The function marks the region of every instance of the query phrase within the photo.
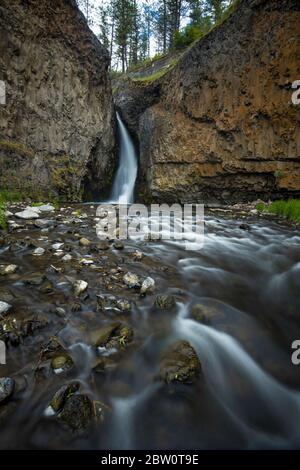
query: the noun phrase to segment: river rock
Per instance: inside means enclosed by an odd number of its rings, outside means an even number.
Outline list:
[[[94,264],[94,260],[93,259],[83,258],[81,259],[80,260],[80,264],[87,266],[92,265]]]
[[[45,253],[45,249],[41,247],[36,248],[33,252],[33,255],[36,256],[41,256]]]
[[[59,413],[58,418],[68,425],[69,429],[70,427],[73,432],[78,432],[83,431],[91,424],[93,417],[93,407],[92,403],[90,399],[87,395],[81,394],[76,394],[68,398],[61,412]]]
[[[131,302],[126,299],[118,298],[112,295],[104,294],[100,294],[102,295],[97,295],[97,310],[101,311],[110,310],[114,310],[120,312],[129,312],[131,309]]]
[[[90,341],[92,345],[92,346],[97,347],[105,346],[109,340],[121,325],[121,323],[117,322],[113,322],[115,323],[111,323],[91,332],[90,337]]]
[[[10,311],[12,307],[13,306],[8,303],[3,301],[0,301],[0,315],[4,316]]]
[[[42,284],[42,283],[46,278],[45,274],[37,272],[38,273],[33,273],[24,277],[23,278],[23,282],[28,285],[35,286]]]
[[[165,353],[162,358],[160,365],[160,378],[168,384],[172,382],[193,383],[197,380],[201,370],[201,365],[197,355],[193,347],[186,341],[181,340],[172,345]]]
[[[91,241],[86,238],[82,237],[84,238],[82,238],[79,240],[79,244],[82,246],[89,246],[91,243]]]
[[[132,328],[126,325],[122,324],[118,322],[114,322],[96,330],[91,333],[90,338],[91,344],[95,347],[99,348],[114,349],[118,350],[118,349],[126,347],[132,340],[133,336],[133,332]]]
[[[140,250],[135,250],[133,254],[133,259],[136,261],[141,261],[143,259],[144,255]]]
[[[72,359],[70,355],[66,353],[62,354],[54,357],[51,361],[51,366],[54,372],[57,374],[64,372],[72,368],[74,364]]]
[[[63,256],[62,259],[63,262],[68,262],[72,260],[72,256],[69,254],[67,254]]]
[[[155,307],[161,310],[167,310],[171,309],[176,305],[175,298],[171,295],[164,294],[160,294],[156,296],[155,303],[154,302]]]
[[[204,324],[209,324],[214,320],[224,316],[224,314],[216,309],[210,306],[205,305],[198,303],[193,306],[191,312],[193,319]]]
[[[36,209],[38,209],[38,212],[51,212],[55,211],[55,207],[53,205],[49,204],[42,204],[44,205],[36,206]]]
[[[59,242],[52,244],[52,249],[56,251],[61,249],[63,247],[64,243],[60,242]]]
[[[88,283],[86,281],[82,280],[78,280],[76,281],[75,281],[73,286],[74,288],[75,295],[78,296],[86,290],[88,286]]]
[[[0,405],[11,397],[14,391],[15,385],[15,380],[9,377],[1,377],[0,380]]]
[[[82,307],[81,303],[78,301],[76,301],[72,303],[71,306],[71,311],[73,312],[77,312],[81,311]]]
[[[100,240],[97,245],[98,249],[102,251],[105,251],[109,249],[109,245],[108,241],[104,240]]]
[[[55,221],[47,219],[37,219],[36,221],[35,219],[34,225],[36,228],[40,228],[42,229],[47,228],[51,226],[55,225]]]
[[[74,393],[78,391],[80,387],[80,383],[78,382],[72,382],[72,383],[62,386],[54,395],[49,405],[55,412],[57,412],[62,409],[65,403]]]
[[[155,286],[155,282],[153,278],[149,277],[147,277],[142,283],[141,290],[140,288],[140,293],[141,295],[145,295],[153,292]]]
[[[15,214],[15,216],[21,219],[29,220],[32,219],[37,219],[39,218],[39,214],[36,211],[29,208]]]
[[[123,280],[124,284],[128,286],[130,288],[135,288],[140,287],[140,282],[139,278],[136,274],[129,272],[128,272],[124,275]]]
[[[7,265],[0,265],[0,275],[5,275],[14,274],[18,268],[18,266],[14,264],[11,264]]]
[[[121,240],[117,240],[113,243],[113,247],[117,250],[120,250],[124,249],[124,244]]]
[[[39,288],[39,290],[41,293],[46,294],[53,293],[53,283],[49,280],[47,278]]]

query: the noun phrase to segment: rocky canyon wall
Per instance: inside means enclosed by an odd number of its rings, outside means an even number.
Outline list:
[[[300,78],[300,2],[296,0],[241,0],[230,17],[185,52],[172,70],[156,81],[127,81],[123,89],[119,86],[116,93],[116,103],[132,132],[137,131],[140,144],[140,184],[142,197],[145,186],[151,199],[210,202],[274,197],[300,194],[300,106],[292,103],[292,83]]]
[[[50,194],[66,200],[79,200],[83,197],[103,196],[110,185],[114,162],[114,116],[110,82],[107,70],[109,63],[108,54],[88,27],[74,0],[0,0],[0,79],[6,83],[6,105],[0,105],[0,188],[21,189],[26,195]]]

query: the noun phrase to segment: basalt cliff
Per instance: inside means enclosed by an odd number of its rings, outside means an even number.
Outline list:
[[[166,73],[158,78],[147,71],[145,76],[125,77],[114,84],[116,105],[132,133],[139,143],[140,159],[139,192],[141,197],[167,201],[185,201],[226,202],[230,200],[246,200],[300,194],[300,105],[292,104],[293,82],[300,79],[300,2],[296,0],[240,0],[230,17],[183,53],[175,65],[164,66]]]
[[[110,82],[108,73],[109,61],[108,54],[88,27],[74,0],[0,0],[0,79],[6,85],[6,104],[0,106],[0,187],[19,190],[36,198],[43,194],[57,196],[62,199],[74,201],[95,196],[102,197],[110,186],[114,163],[115,148],[114,131],[114,116]]]

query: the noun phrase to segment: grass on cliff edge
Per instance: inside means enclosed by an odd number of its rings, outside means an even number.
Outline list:
[[[275,201],[268,205],[261,203],[257,205],[257,210],[261,212],[266,212],[278,215],[284,217],[289,220],[300,223],[300,199],[291,199],[287,200],[279,200]]]

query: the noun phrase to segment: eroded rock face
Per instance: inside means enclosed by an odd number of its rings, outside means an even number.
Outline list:
[[[30,195],[49,193],[60,196],[64,199],[79,200],[88,192],[102,194],[109,188],[114,164],[114,117],[110,83],[107,71],[109,63],[108,54],[88,27],[74,0],[55,0],[50,3],[45,0],[2,0],[0,7],[0,79],[6,83],[6,105],[0,105],[0,162],[1,170],[0,187],[21,188]]]
[[[133,123],[131,109],[138,113],[138,136],[140,141],[141,187],[146,186],[151,199],[194,202],[244,200],[263,198],[279,194],[300,195],[300,122],[299,107],[292,103],[292,83],[300,78],[300,4],[295,0],[241,0],[234,13],[221,25],[183,54],[177,65],[159,81],[160,98],[145,109],[141,104],[134,106],[134,99],[141,99],[137,90],[154,89],[153,82],[147,87],[144,82],[132,82],[131,88],[127,83],[123,95],[119,90],[116,95],[116,103],[130,128]],[[145,105],[151,101],[145,90]]]

